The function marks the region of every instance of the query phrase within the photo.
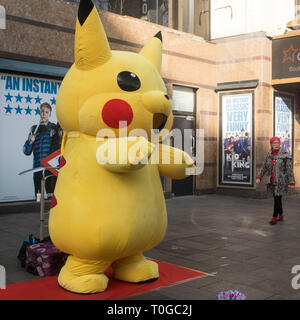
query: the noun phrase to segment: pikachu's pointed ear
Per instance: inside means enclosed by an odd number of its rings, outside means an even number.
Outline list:
[[[88,70],[93,69],[109,60],[111,56],[111,52],[107,38],[102,24],[96,8],[91,0],[81,0],[79,6],[78,13],[78,17],[76,25],[75,40],[75,63],[78,68],[84,70]]]
[[[150,61],[157,69],[160,72],[162,61],[162,37],[161,32],[158,32],[143,48],[140,52],[141,56],[142,55]]]

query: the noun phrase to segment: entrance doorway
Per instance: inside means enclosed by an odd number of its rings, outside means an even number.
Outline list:
[[[189,87],[177,85],[172,85],[172,99],[173,111],[174,119],[173,130],[180,130],[181,134],[181,146],[174,146],[180,148],[186,152],[192,157],[194,157],[196,153],[196,146],[195,142],[196,132],[196,118],[195,114],[196,106],[196,88]],[[180,196],[193,195],[195,188],[195,181],[194,176],[189,176],[184,179],[180,180],[172,179],[171,184],[171,193],[175,196]]]
[[[192,158],[195,154],[195,116],[178,115],[174,115],[174,124],[173,128],[180,129],[182,136],[182,150],[186,151]],[[179,196],[194,195],[194,189],[195,181],[193,175],[181,180],[177,180],[173,179],[172,182],[172,192],[175,196]],[[185,135],[188,131],[188,136],[185,137]]]

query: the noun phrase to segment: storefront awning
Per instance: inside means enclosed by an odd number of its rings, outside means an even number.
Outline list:
[[[231,82],[218,83],[216,88],[214,92],[231,90],[248,89],[252,89],[257,87],[258,85],[259,80],[256,79],[252,80],[239,81]]]
[[[0,70],[13,71],[17,72],[33,74],[40,75],[50,76],[59,78],[63,78],[68,70],[67,68],[55,66],[40,64],[21,61],[8,59],[0,58]]]

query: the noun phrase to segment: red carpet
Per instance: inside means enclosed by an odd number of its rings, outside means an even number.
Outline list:
[[[7,285],[5,290],[0,290],[0,300],[117,300],[136,295],[160,288],[202,277],[207,276],[208,274],[198,271],[154,260],[159,264],[160,278],[153,282],[138,284],[132,284],[116,280],[111,278],[111,269],[106,273],[110,278],[109,284],[107,290],[102,293],[85,295],[70,293],[59,287],[56,276],[39,279],[30,281]]]

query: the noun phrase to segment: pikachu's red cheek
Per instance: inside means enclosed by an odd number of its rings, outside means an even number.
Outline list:
[[[133,118],[133,112],[131,107],[126,101],[119,99],[112,99],[105,103],[105,104],[102,110],[102,118],[106,125],[107,125],[112,128],[116,128],[125,127],[129,125],[132,122]]]

